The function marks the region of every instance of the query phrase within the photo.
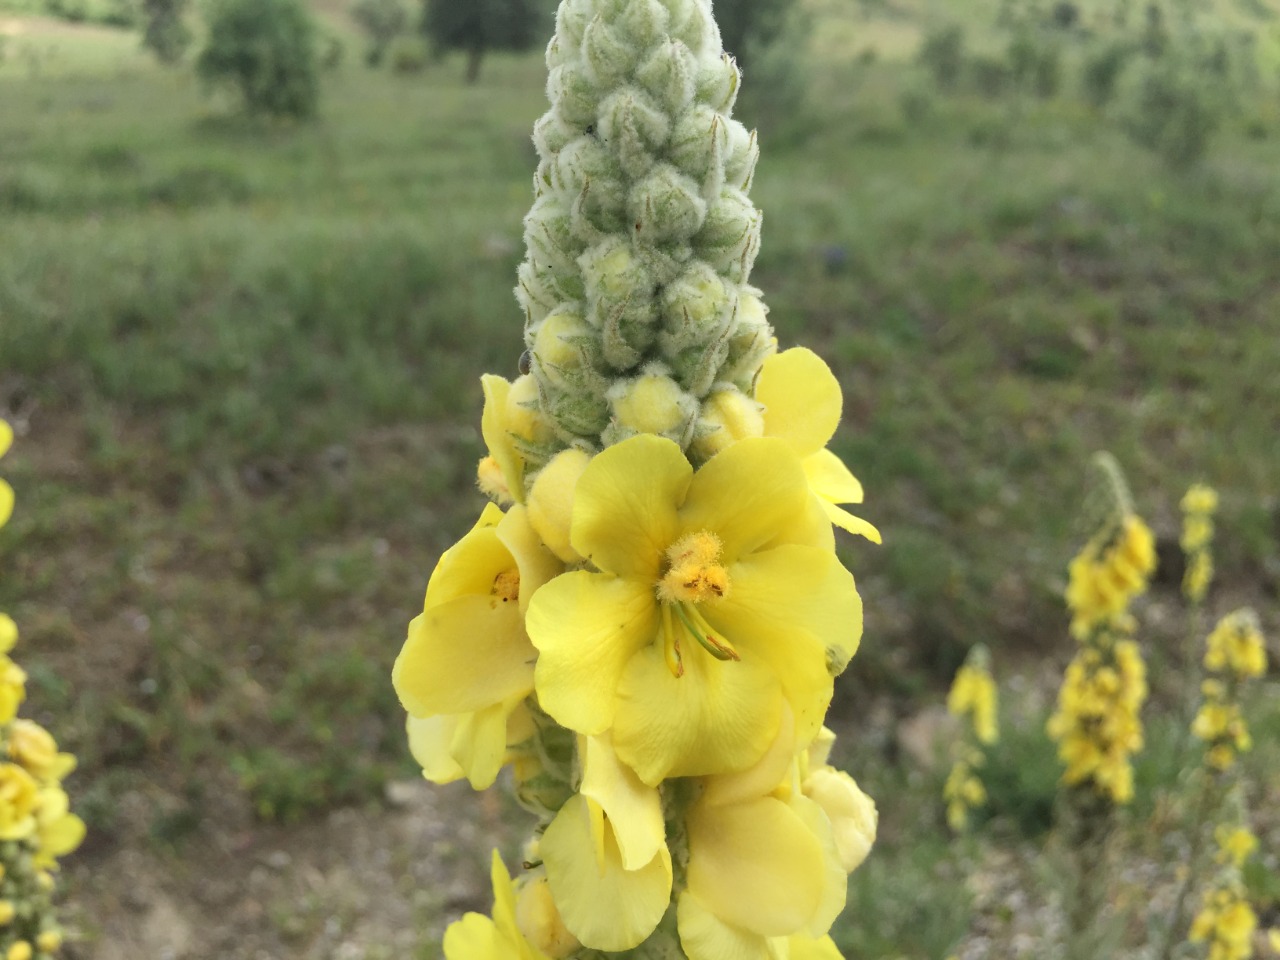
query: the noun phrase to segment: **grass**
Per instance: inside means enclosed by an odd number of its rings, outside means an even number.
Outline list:
[[[20,621],[35,702],[84,761],[79,795],[99,837],[120,823],[119,797],[136,790],[151,804],[153,841],[177,844],[233,794],[264,818],[289,820],[376,795],[386,780],[410,772],[388,671],[435,559],[474,517],[481,371],[515,374],[521,321],[511,293],[535,160],[527,133],[544,106],[539,58],[492,56],[480,84],[468,88],[455,61],[406,77],[349,66],[325,76],[320,120],[308,125],[258,123],[203,95],[189,73],[152,65],[130,34],[23,19],[0,65],[0,411],[21,434],[4,467],[20,503],[0,542],[0,605]],[[765,290],[782,342],[810,344],[832,362],[846,388],[846,419],[835,445],[863,480],[886,546],[844,545],[868,603],[868,637],[841,690],[843,704],[880,697],[904,714],[932,697],[976,640],[1009,664],[1066,658],[1060,592],[1091,451],[1111,448],[1128,471],[1139,504],[1167,545],[1176,533],[1175,503],[1190,480],[1208,480],[1223,493],[1219,559],[1225,599],[1258,602],[1272,635],[1280,551],[1280,446],[1274,443],[1280,362],[1280,184],[1274,172],[1280,113],[1260,105],[1261,138],[1231,123],[1201,169],[1176,175],[1071,98],[1021,104],[928,93],[908,113],[901,92],[920,82],[908,62],[924,13],[879,14],[871,6],[865,28],[880,57],[831,61],[817,74],[824,121],[804,141],[765,144],[754,196],[766,215],[765,246],[753,280]],[[839,935],[857,956],[939,956],[967,926],[968,898],[937,870],[946,841],[938,825],[915,837],[891,821],[877,859],[853,880],[854,917],[866,916],[882,884],[952,892],[921,924],[918,898]],[[993,772],[999,814],[1029,836],[1044,826],[1048,768],[1023,763],[1043,749],[1030,733]],[[913,794],[929,810],[938,791],[891,770],[882,795]]]

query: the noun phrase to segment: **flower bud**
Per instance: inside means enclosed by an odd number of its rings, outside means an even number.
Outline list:
[[[669,149],[670,158],[682,172],[701,184],[719,168],[722,154],[728,146],[727,119],[705,104],[696,103],[679,117],[672,132]]]
[[[531,332],[531,354],[543,377],[560,388],[567,389],[580,381],[584,367],[590,372],[590,358],[593,352],[592,347],[598,340],[598,335],[576,310],[565,304],[550,313]]]
[[[641,50],[649,48],[674,26],[674,24],[666,6],[658,0],[612,0],[620,5],[618,23],[632,45]]]
[[[621,168],[632,178],[641,177],[651,169],[655,162],[654,153],[666,143],[670,132],[670,120],[660,106],[646,93],[637,87],[626,86],[617,90],[601,103],[599,114],[599,136],[617,156]]]
[[[697,64],[693,54],[686,45],[677,40],[669,40],[657,45],[636,72],[636,78],[646,91],[659,102],[669,115],[675,115],[686,108],[692,100],[695,92]]]
[[[555,110],[548,110],[534,125],[533,140],[539,156],[544,159],[548,158],[558,153],[571,141],[580,134],[578,129],[565,123]]]
[[[738,297],[734,326],[729,339],[728,356],[720,372],[721,379],[734,384],[744,391],[751,392],[760,369],[766,359],[776,352],[777,342],[767,318],[767,308],[755,293],[749,288]]]
[[[695,262],[679,279],[664,290],[663,299],[664,343],[669,344],[667,348],[676,352],[720,338],[733,318],[733,293],[719,276],[705,263]]]
[[[702,197],[698,184],[672,166],[664,163],[659,165],[647,176],[633,187],[628,198],[628,211],[633,221],[636,237],[650,243],[688,239],[697,234],[707,220],[709,207]]]
[[[530,524],[546,546],[564,563],[575,563],[584,559],[571,545],[570,539],[573,499],[577,483],[591,458],[589,454],[577,448],[570,448],[556,454],[536,477],[527,501],[528,517]]]
[[[518,888],[516,899],[516,924],[523,936],[534,948],[553,960],[560,960],[581,947],[580,941],[565,927],[552,896],[546,874],[530,878]]]
[[[594,187],[605,181],[617,179],[621,172],[617,161],[596,136],[582,135],[574,138],[554,157],[550,184],[553,190],[576,196],[589,184]]]
[[[716,111],[727,114],[731,111],[737,97],[741,80],[741,75],[734,60],[727,52],[718,58],[704,60],[698,73],[696,96]]]
[[[553,431],[540,409],[538,392],[535,380],[530,374],[524,374],[512,382],[504,413],[504,423],[510,433],[527,444],[537,446],[545,444],[552,439]]]
[[[62,934],[56,930],[46,930],[38,935],[36,943],[40,951],[44,953],[54,953],[61,947],[63,940]]]
[[[734,387],[728,386],[712,391],[702,404],[690,452],[696,461],[706,461],[738,440],[763,435],[764,427],[761,405]]]
[[[611,388],[608,395],[615,425],[621,432],[617,439],[640,433],[668,436],[680,442],[696,409],[696,402],[656,363],[635,379],[621,381]]]
[[[703,227],[694,240],[695,248],[716,270],[741,283],[749,274],[758,250],[761,216],[746,195],[738,190],[726,187],[707,213]]]
[[[728,185],[745,193],[750,190],[759,156],[759,144],[755,131],[748,131],[746,127],[736,120],[730,119],[725,122],[726,137],[728,142],[725,157],[725,180]]]
[[[595,122],[598,94],[597,89],[586,74],[584,67],[575,62],[551,69],[548,79],[548,98],[553,103],[562,123],[584,129]]]
[[[574,272],[576,258],[585,246],[574,234],[569,210],[553,195],[545,194],[537,199],[525,219],[525,243],[535,262],[545,265],[558,272]]]
[[[615,28],[607,23],[603,16],[597,15],[584,30],[581,53],[592,78],[603,90],[612,87],[633,70],[636,57],[642,52],[625,40]]]

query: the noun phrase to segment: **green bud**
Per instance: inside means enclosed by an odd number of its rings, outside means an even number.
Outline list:
[[[736,101],[740,86],[741,75],[733,58],[727,54],[722,54],[719,58],[703,61],[697,77],[696,96],[714,110],[728,115]]]
[[[721,172],[721,158],[728,146],[728,121],[720,114],[705,104],[696,104],[681,116],[673,131],[670,144],[670,157],[679,169],[701,185],[716,178]],[[717,186],[712,197],[720,191]]]
[[[726,138],[728,143],[725,155],[724,175],[727,185],[746,194],[750,189],[759,155],[758,139],[755,131],[749,131],[738,121],[730,119],[726,123]]]
[[[634,70],[636,58],[641,51],[624,41],[617,31],[599,15],[594,18],[584,32],[582,47],[583,56],[592,77],[603,90],[615,85]]]
[[[642,87],[659,102],[669,115],[676,116],[688,106],[695,95],[697,64],[695,57],[686,45],[676,39],[657,45],[637,71],[637,79]]]
[[[604,100],[600,107],[598,132],[601,139],[617,155],[619,167],[631,178],[643,176],[655,164],[655,153],[668,139],[670,128],[670,120],[654,99],[638,88],[629,86],[621,88]]]
[[[740,439],[763,436],[764,424],[761,405],[735,386],[723,385],[712,390],[702,402],[689,453],[698,462],[704,462]]]
[[[728,356],[720,371],[721,378],[748,393],[753,393],[755,380],[764,361],[776,351],[776,339],[767,318],[767,308],[759,298],[758,291],[753,288],[746,288],[741,293],[737,301],[732,331],[730,335]]]
[[[707,202],[703,200],[698,184],[669,164],[662,164],[632,188],[628,202],[628,212],[633,220],[636,238],[642,242],[653,243],[676,240],[687,240],[699,231],[708,216]]]
[[[749,275],[759,248],[759,240],[762,217],[745,194],[727,186],[709,210],[702,230],[694,240],[694,244],[700,255],[719,271],[733,280],[744,283]]]

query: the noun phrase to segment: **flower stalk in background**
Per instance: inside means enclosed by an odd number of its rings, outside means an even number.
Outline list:
[[[976,645],[970,652],[955,677],[947,699],[948,713],[962,722],[962,734],[943,790],[948,826],[956,833],[962,833],[968,826],[970,812],[986,803],[987,795],[979,773],[985,762],[984,748],[994,745],[999,740],[998,717],[998,689],[990,671],[990,655],[984,645]]]
[[[470,914],[449,929],[443,946],[448,960],[561,957],[579,950],[712,960],[839,957],[827,933],[844,904],[848,874],[864,860],[876,835],[875,803],[828,761],[834,736],[822,725],[835,681],[857,650],[862,630],[862,599],[835,552],[836,527],[879,542],[879,532],[846,508],[862,501],[862,485],[828,447],[843,412],[840,384],[818,355],[800,348],[779,353],[761,293],[749,284],[762,221],[748,194],[759,150],[755,135],[731,117],[741,76],[721,45],[709,0],[562,0],[548,53],[550,110],[534,126],[539,162],[516,295],[525,315],[524,372],[514,381],[485,375],[479,487],[492,501],[473,530],[441,558],[393,672],[414,751],[428,779],[487,787],[509,763],[518,799],[539,819],[521,873],[514,878],[495,860],[493,917]]]
[[[1106,503],[1102,522],[1070,565],[1066,599],[1078,648],[1065,673],[1055,711],[1047,723],[1048,734],[1058,745],[1069,825],[1066,842],[1074,863],[1073,889],[1068,909],[1068,955],[1074,959],[1095,956],[1101,929],[1099,921],[1106,903],[1107,851],[1117,808],[1133,800],[1133,755],[1144,746],[1140,711],[1148,692],[1145,663],[1133,635],[1137,623],[1128,610],[1133,599],[1145,592],[1155,565],[1154,536],[1136,512],[1117,462],[1109,454],[1099,454],[1095,459]]]
[[[18,627],[7,614],[0,612],[0,956],[6,960],[47,960],[58,952],[64,937],[52,902],[58,859],[78,847],[86,831],[83,822],[69,810],[69,800],[61,780],[75,768],[75,757],[60,751],[52,735],[36,722],[17,716],[26,695],[26,674],[9,656],[18,640]],[[0,478],[0,528],[5,525],[13,513],[13,489]],[[0,420],[0,458],[8,451],[14,436],[7,422]]]

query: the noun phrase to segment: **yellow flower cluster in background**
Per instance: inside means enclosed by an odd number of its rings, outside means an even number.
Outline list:
[[[1267,667],[1265,644],[1255,613],[1244,608],[1221,619],[1207,639],[1203,663],[1208,676],[1201,684],[1202,702],[1192,724],[1192,733],[1206,745],[1205,761],[1213,770],[1225,771],[1232,767],[1239,753],[1252,749],[1252,739],[1241,708],[1240,697],[1243,684],[1264,674]]]
[[[1219,826],[1214,834],[1218,845],[1217,860],[1221,869],[1205,893],[1201,908],[1192,922],[1189,938],[1191,943],[1207,943],[1207,960],[1246,960],[1253,956],[1253,940],[1258,922],[1257,916],[1247,897],[1241,877],[1241,868],[1257,847],[1257,839],[1246,826]]]
[[[1110,457],[1101,456],[1098,463],[1109,485],[1114,508],[1108,520],[1070,563],[1066,600],[1072,617],[1071,630],[1081,646],[1066,670],[1055,712],[1047,724],[1049,736],[1058,743],[1064,784],[1089,788],[1116,804],[1127,804],[1133,797],[1132,755],[1144,746],[1140,711],[1148,693],[1145,663],[1132,634],[1136,624],[1128,609],[1133,599],[1145,592],[1155,565],[1154,539],[1148,526],[1132,511],[1119,469]]]
[[[1183,524],[1180,542],[1187,562],[1182,585],[1183,594],[1191,604],[1198,604],[1203,601],[1213,576],[1214,570],[1211,548],[1214,531],[1213,516],[1218,507],[1218,494],[1211,488],[1201,484],[1193,484],[1181,500]]]
[[[1097,534],[1071,562],[1066,599],[1072,614],[1072,634],[1081,639],[1122,619],[1133,599],[1144,593],[1155,566],[1154,538],[1149,528],[1139,516],[1128,514],[1115,524]]]
[[[58,859],[78,847],[86,831],[83,822],[69,810],[69,798],[60,783],[75,767],[75,758],[60,751],[52,735],[37,723],[16,716],[25,698],[26,674],[9,656],[18,640],[18,627],[8,615],[0,612],[0,956],[7,960],[40,960],[54,955],[63,941],[51,900]],[[12,515],[13,491],[7,483],[0,479],[0,528]],[[0,457],[8,450],[13,433],[7,423],[0,420]]]

